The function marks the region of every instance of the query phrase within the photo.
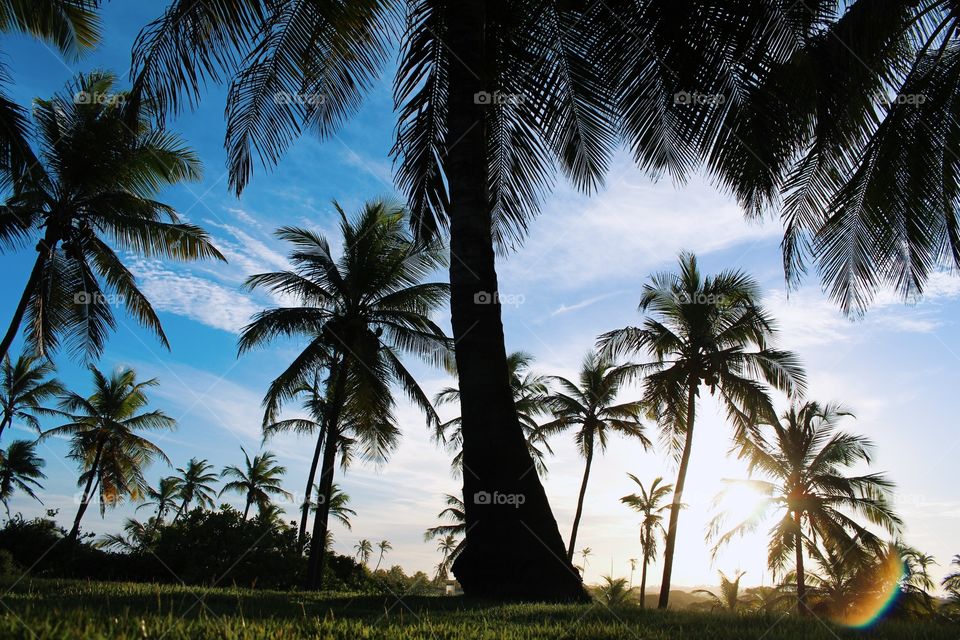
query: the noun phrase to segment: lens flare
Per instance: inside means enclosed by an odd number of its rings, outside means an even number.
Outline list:
[[[898,553],[894,551],[888,553],[882,562],[868,570],[862,583],[866,587],[861,591],[856,600],[840,614],[834,617],[833,621],[848,627],[861,628],[869,627],[880,619],[895,602],[900,592],[899,585],[906,573],[904,564]]]

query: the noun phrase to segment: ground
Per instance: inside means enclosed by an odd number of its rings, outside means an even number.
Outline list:
[[[224,640],[325,638],[402,640],[418,638],[445,639],[605,639],[670,640],[682,638],[708,638],[712,640],[780,639],[843,640],[849,638],[958,640],[957,626],[931,623],[884,622],[865,632],[838,628],[815,620],[803,621],[788,617],[756,617],[684,612],[641,611],[634,608],[607,609],[603,604],[567,605],[525,604],[507,606],[466,601],[452,597],[395,597],[292,593],[223,588],[209,589],[180,586],[25,579],[0,585],[0,638],[84,640],[97,638],[186,640],[213,638]]]

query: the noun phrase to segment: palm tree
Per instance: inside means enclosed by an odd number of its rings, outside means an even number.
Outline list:
[[[182,500],[174,517],[174,523],[185,513],[189,511],[190,505],[195,502],[201,507],[213,508],[214,503],[215,491],[212,486],[220,477],[213,471],[214,467],[207,460],[194,457],[189,460],[186,468],[176,468],[180,474],[178,478],[179,486],[179,498]]]
[[[630,494],[621,498],[621,502],[642,515],[640,534],[640,542],[642,554],[642,565],[640,591],[640,607],[645,608],[645,592],[648,563],[655,560],[657,553],[657,538],[665,532],[662,522],[663,518],[663,512],[669,509],[669,505],[660,504],[673,490],[673,486],[669,484],[662,484],[664,478],[658,477],[653,480],[648,491],[640,480],[632,474],[628,473],[628,477],[636,483],[639,488],[640,494]],[[631,587],[632,585],[632,572],[634,568],[634,560],[631,560]]]
[[[740,581],[745,572],[738,570],[733,578],[729,578],[721,571],[719,572],[720,580],[719,595],[704,589],[696,589],[690,593],[699,594],[707,596],[711,603],[711,608],[715,610],[719,609],[731,612],[737,611],[745,602],[740,596]]]
[[[182,495],[181,479],[174,476],[161,478],[156,489],[147,486],[146,496],[149,500],[138,506],[137,510],[148,506],[157,508],[153,527],[158,528],[162,525],[165,514],[174,507],[176,501],[180,499]]]
[[[97,543],[97,547],[121,552],[132,553],[141,551],[151,543],[156,532],[156,528],[132,518],[127,518],[124,523],[122,534],[105,534]]]
[[[633,589],[627,585],[627,580],[623,578],[617,578],[615,579],[610,576],[602,576],[603,583],[598,588],[602,600],[608,607],[621,606],[629,602]]]
[[[583,562],[583,575],[585,578],[587,567],[588,561],[588,557],[592,554],[592,550],[590,547],[586,547],[581,550],[581,554]]]
[[[350,516],[356,516],[356,512],[347,506],[350,501],[350,496],[339,488],[338,484],[332,484],[330,493],[331,497],[327,503],[327,509],[329,514],[349,530],[352,530]],[[311,508],[315,513],[318,509],[318,505],[311,503]],[[313,494],[320,495],[318,486],[314,486]]]
[[[338,260],[333,257],[326,239],[308,230],[284,227],[276,235],[293,245],[293,270],[255,275],[246,280],[249,288],[265,287],[276,293],[299,298],[303,306],[265,310],[257,314],[240,336],[240,353],[283,336],[303,336],[310,342],[289,367],[272,382],[265,398],[265,424],[271,424],[282,404],[315,377],[318,367],[328,367],[328,409],[324,418],[324,451],[321,466],[319,503],[321,507],[314,522],[307,581],[310,587],[320,587],[325,560],[320,547],[328,522],[327,508],[338,450],[344,463],[349,462],[349,452],[359,445],[365,458],[383,462],[400,436],[394,414],[394,399],[390,384],[397,383],[411,400],[424,411],[431,426],[440,423],[430,401],[399,357],[401,353],[413,354],[437,366],[444,362],[449,341],[429,316],[448,296],[447,284],[421,282],[443,263],[437,247],[414,242],[404,226],[404,209],[381,202],[370,202],[353,221],[337,206],[344,252]]]
[[[38,432],[41,430],[37,415],[49,414],[50,410],[44,406],[47,401],[63,393],[65,389],[57,379],[51,377],[55,371],[54,363],[24,353],[19,356],[14,364],[8,356],[3,357],[0,375],[0,408],[3,412],[0,416],[0,434],[16,420],[21,420]]]
[[[694,254],[681,253],[679,273],[663,272],[653,275],[643,289],[639,310],[650,314],[642,327],[627,327],[601,336],[601,344],[611,353],[646,351],[654,360],[643,368],[646,373],[643,402],[657,417],[662,432],[678,456],[679,463],[664,551],[664,567],[658,606],[665,609],[668,603],[679,516],[692,447],[697,399],[701,385],[709,386],[712,395],[717,392],[735,429],[735,440],[742,438],[746,430],[758,417],[775,415],[768,394],[758,378],[791,395],[801,393],[805,386],[805,376],[797,358],[792,353],[769,346],[776,333],[773,321],[760,305],[760,290],[756,280],[741,271],[725,271],[713,276],[702,276]]]
[[[633,586],[633,576],[636,570],[638,562],[637,558],[630,558],[628,561],[630,567],[629,586],[632,590]]]
[[[44,432],[40,439],[63,435],[70,437],[70,457],[78,462],[82,471],[78,483],[83,489],[79,508],[68,539],[75,542],[78,536],[81,521],[92,499],[98,499],[102,517],[107,506],[116,506],[125,496],[137,501],[145,495],[149,487],[143,475],[144,469],[158,458],[169,465],[168,458],[159,447],[137,432],[169,430],[176,426],[176,421],[159,410],[145,410],[149,403],[147,390],[158,385],[157,379],[138,381],[135,370],[118,368],[108,377],[92,364],[89,368],[93,378],[94,392],[86,398],[74,392],[62,394],[58,409],[71,421]]]
[[[950,603],[955,607],[960,607],[960,555],[954,555],[951,565],[957,569],[944,577],[941,583],[942,588],[949,594]]]
[[[715,551],[735,536],[755,529],[771,515],[776,516],[768,547],[768,565],[775,574],[781,572],[793,554],[795,562],[798,613],[807,613],[804,559],[804,550],[813,557],[842,558],[854,563],[868,551],[876,555],[885,550],[885,543],[853,517],[860,516],[892,533],[897,531],[901,522],[886,500],[893,484],[881,474],[847,475],[848,470],[857,463],[870,463],[872,443],[866,438],[837,430],[838,421],[851,414],[838,405],[809,402],[794,404],[777,420],[768,421],[772,439],[760,432],[746,435],[741,445],[741,455],[749,461],[750,474],[757,472],[770,479],[730,481],[732,485],[748,486],[764,497],[753,515],[721,536],[715,547]],[[711,524],[711,530],[716,533],[724,521],[721,514]]]
[[[378,560],[375,567],[374,571],[377,571],[385,555],[388,551],[392,550],[392,544],[387,540],[381,540],[377,545],[379,551]]]
[[[534,356],[522,351],[516,351],[507,355],[508,370],[517,416],[522,428],[529,453],[538,474],[542,476],[546,475],[545,453],[553,453],[538,425],[537,417],[549,413],[547,398],[549,394],[548,379],[544,376],[534,374],[529,370]],[[437,440],[443,442],[451,452],[456,452],[451,464],[454,475],[462,474],[462,420],[459,416],[437,426]],[[435,394],[434,401],[435,406],[460,402],[460,390],[455,387],[448,387]]]
[[[199,158],[174,134],[151,125],[154,112],[147,103],[127,104],[128,95],[116,92],[114,75],[98,72],[80,76],[66,90],[49,100],[35,100],[33,110],[38,132],[39,159],[0,209],[0,249],[11,249],[37,236],[37,257],[6,334],[0,341],[0,357],[5,355],[26,317],[28,346],[41,356],[65,342],[73,353],[92,359],[100,356],[108,332],[116,326],[112,305],[124,305],[131,316],[158,337],[164,346],[170,347],[155,311],[116,251],[146,257],[162,256],[177,260],[224,259],[200,227],[180,221],[174,208],[155,199],[163,187],[201,178]]]
[[[361,564],[365,565],[368,563],[373,547],[371,542],[366,539],[361,539],[355,546],[354,548],[357,552],[356,556],[360,561]]]
[[[44,460],[36,455],[36,443],[28,441],[18,440],[11,443],[5,451],[0,451],[0,501],[4,505],[8,520],[10,519],[9,501],[16,492],[21,492],[43,504],[34,492],[34,489],[43,489],[39,481],[47,477],[41,470],[45,464]]]
[[[245,498],[245,507],[242,518],[246,521],[251,506],[256,504],[259,511],[263,511],[271,501],[271,496],[282,496],[288,498],[292,497],[290,493],[282,489],[282,477],[286,472],[286,468],[276,462],[276,458],[274,454],[268,451],[256,455],[251,459],[243,447],[241,447],[245,460],[245,465],[243,469],[233,465],[225,467],[220,475],[221,479],[230,479],[221,489],[218,496],[222,496],[226,491],[242,494]]]
[[[566,558],[572,563],[590,473],[595,452],[604,453],[611,434],[616,433],[636,438],[646,450],[651,445],[640,419],[644,410],[640,401],[617,402],[617,398],[623,386],[636,374],[638,367],[634,364],[616,365],[608,358],[591,351],[584,358],[577,383],[562,377],[550,377],[560,388],[548,396],[547,400],[554,419],[540,427],[540,431],[545,437],[576,427],[575,442],[585,461],[585,465]]]
[[[447,577],[450,565],[464,548],[461,541],[456,538],[453,534],[446,534],[440,541],[437,548],[442,554],[442,560],[438,565],[437,580],[446,579]]]
[[[457,559],[465,547],[467,542],[465,534],[467,529],[466,525],[465,508],[464,502],[456,496],[446,493],[445,500],[446,508],[437,514],[437,518],[441,520],[447,519],[450,523],[444,523],[426,530],[423,540],[428,541],[438,538],[446,539],[458,536],[464,536],[458,544],[449,554],[451,562]]]

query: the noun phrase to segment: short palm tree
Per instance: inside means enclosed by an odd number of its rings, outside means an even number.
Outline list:
[[[155,536],[156,528],[132,518],[127,518],[124,523],[122,533],[116,534],[105,534],[97,543],[97,547],[127,553],[135,553],[141,551],[151,543]]]
[[[767,478],[729,481],[734,485],[745,485],[764,496],[753,515],[721,536],[714,551],[736,536],[755,529],[769,517],[775,517],[768,546],[768,565],[775,574],[782,573],[792,554],[796,579],[798,613],[807,613],[804,559],[805,550],[811,557],[842,557],[855,564],[862,548],[875,556],[885,550],[885,542],[855,519],[860,516],[892,533],[897,532],[901,523],[886,499],[894,485],[881,474],[848,475],[848,470],[856,464],[870,462],[872,445],[867,438],[837,430],[838,421],[851,414],[838,405],[809,401],[802,404],[793,404],[782,416],[767,425],[771,438],[761,432],[747,435],[741,445],[741,453],[748,461],[751,475],[755,472]],[[724,521],[721,514],[711,524],[711,530],[717,532]]]
[[[74,542],[79,534],[81,521],[92,500],[98,499],[102,517],[107,506],[115,506],[125,498],[138,501],[146,494],[149,487],[143,475],[144,469],[157,459],[169,464],[168,458],[158,446],[141,435],[142,431],[163,431],[173,429],[177,422],[160,410],[146,410],[149,403],[147,391],[159,383],[156,379],[138,380],[134,370],[118,368],[108,377],[91,364],[94,392],[86,398],[74,392],[66,392],[59,401],[59,411],[69,419],[68,423],[43,432],[41,439],[62,435],[70,438],[70,457],[79,463],[82,471],[78,483],[83,489],[80,505],[68,538]]]
[[[452,537],[462,536],[461,542],[449,553],[451,562],[458,557],[465,547],[467,541],[465,534],[466,530],[465,505],[459,497],[446,493],[445,500],[446,508],[437,514],[437,518],[441,520],[447,519],[449,522],[427,529],[424,535],[425,542],[438,538],[445,539]]]
[[[376,544],[379,550],[378,560],[375,567],[374,571],[377,571],[384,557],[388,551],[392,550],[392,544],[387,540],[383,540]]]
[[[36,443],[28,441],[18,440],[11,443],[6,450],[0,452],[0,499],[6,510],[7,518],[10,518],[9,502],[14,494],[20,492],[42,503],[33,490],[43,488],[39,481],[47,476],[41,471],[45,463],[36,453]]]
[[[669,484],[663,484],[663,477],[654,478],[648,491],[635,475],[628,473],[628,477],[635,482],[639,489],[639,494],[630,494],[621,498],[621,502],[642,515],[640,527],[640,541],[642,556],[642,564],[640,590],[640,607],[645,608],[645,592],[648,564],[656,559],[658,547],[658,537],[666,533],[663,524],[663,512],[669,509],[671,505],[662,503],[673,490],[673,486]],[[633,569],[633,560],[631,560],[631,572]]]
[[[21,420],[39,433],[40,427],[37,415],[50,414],[49,409],[45,406],[47,402],[65,391],[63,385],[55,378],[51,377],[55,371],[55,366],[51,361],[35,357],[25,353],[20,355],[14,363],[7,355],[3,357],[0,378],[0,408],[3,412],[0,416],[0,435],[17,420]]]
[[[571,428],[576,428],[575,441],[585,463],[567,554],[568,561],[572,562],[589,478],[595,453],[604,453],[611,435],[618,434],[634,438],[646,449],[651,445],[640,419],[645,410],[639,401],[617,402],[618,396],[623,388],[638,371],[636,364],[615,364],[611,359],[590,351],[582,362],[578,382],[574,382],[562,377],[550,377],[559,388],[546,399],[554,418],[540,427],[539,431],[546,437],[559,433]]]
[[[361,539],[355,546],[356,556],[362,565],[366,565],[368,562],[373,550],[373,545],[368,539]]]
[[[212,485],[219,479],[219,475],[213,471],[214,467],[205,459],[194,458],[190,459],[185,468],[178,468],[179,496],[181,502],[174,517],[174,523],[185,513],[189,511],[191,504],[195,503],[201,507],[213,508],[216,493]]]
[[[227,492],[237,493],[245,497],[245,506],[242,519],[247,520],[251,506],[255,504],[260,512],[271,503],[271,496],[282,496],[288,498],[292,495],[282,489],[282,478],[286,471],[285,467],[277,463],[275,455],[268,451],[256,455],[251,459],[245,449],[241,447],[245,460],[244,468],[231,465],[224,468],[220,475],[221,479],[228,480],[221,489],[218,495],[222,495]]]
[[[643,289],[639,310],[649,314],[642,327],[629,327],[605,334],[600,341],[605,350],[615,354],[625,352],[645,352],[654,360],[645,367],[643,404],[655,414],[665,438],[676,452],[679,462],[664,552],[664,567],[658,606],[663,609],[668,606],[679,516],[693,441],[697,398],[702,385],[709,387],[712,395],[717,392],[735,429],[735,439],[742,438],[746,429],[759,417],[775,415],[764,382],[791,395],[801,393],[805,386],[805,376],[796,355],[770,346],[776,333],[773,321],[760,304],[760,287],[754,279],[741,271],[725,271],[713,276],[703,276],[694,254],[682,253],[679,259],[679,273],[663,272],[653,275]]]
[[[732,579],[728,577],[722,570],[719,574],[720,580],[719,593],[714,593],[708,590],[702,589],[697,589],[690,593],[703,595],[707,596],[711,604],[711,608],[715,610],[722,610],[732,612],[736,611],[746,604],[745,600],[740,597],[740,580],[746,572],[738,570]]]
[[[0,249],[10,249],[35,240],[37,256],[5,336],[0,341],[0,357],[5,355],[26,318],[28,346],[42,356],[65,341],[72,352],[92,359],[101,355],[106,337],[116,324],[113,305],[123,305],[135,320],[157,335],[164,347],[169,345],[155,311],[119,254],[187,260],[209,258],[224,259],[202,228],[181,221],[174,208],[156,199],[163,187],[200,178],[200,159],[175,135],[152,125],[154,113],[147,103],[131,101],[125,93],[117,93],[114,75],[98,72],[80,76],[65,93],[33,103],[38,136],[38,161],[0,208]]]
[[[265,524],[273,528],[281,527],[285,522],[285,513],[282,507],[271,502],[266,504],[258,510],[255,521]]]
[[[621,606],[627,604],[630,600],[633,590],[627,583],[627,580],[623,578],[614,578],[610,576],[602,576],[603,581],[598,588],[601,601],[608,607]]]
[[[158,484],[157,488],[148,487],[146,493],[148,500],[137,507],[137,510],[146,507],[154,507],[156,511],[153,527],[158,528],[163,525],[163,520],[167,512],[175,507],[175,504],[181,499],[181,479],[175,476],[161,478]]]
[[[508,353],[507,360],[508,372],[518,419],[521,425],[527,445],[528,451],[538,473],[542,476],[546,475],[547,469],[544,459],[546,453],[553,453],[538,426],[538,417],[549,413],[547,398],[549,394],[548,381],[546,377],[534,373],[529,369],[534,357],[530,354],[522,351]],[[451,466],[455,475],[462,474],[462,418],[459,416],[438,425],[437,440],[443,442],[448,449],[455,453]],[[435,394],[434,403],[437,407],[447,404],[460,404],[460,390],[456,387],[448,387]]]
[[[329,368],[327,390],[329,407],[324,416],[324,451],[320,468],[320,508],[314,521],[307,581],[311,587],[320,587],[325,559],[320,547],[328,521],[327,509],[337,456],[360,447],[365,458],[382,462],[398,440],[391,384],[397,384],[426,415],[430,426],[440,423],[428,398],[399,357],[403,352],[439,366],[445,362],[449,340],[429,316],[448,298],[447,284],[422,281],[444,263],[438,247],[414,242],[406,228],[404,209],[381,202],[369,202],[353,220],[338,206],[343,253],[335,259],[325,238],[307,230],[286,227],[277,232],[278,237],[292,245],[292,270],[254,275],[246,281],[249,288],[263,288],[297,299],[302,306],[271,309],[258,313],[240,336],[240,353],[282,337],[303,337],[309,344],[271,384],[264,401],[266,407],[264,424],[271,425],[282,405],[315,379],[317,368]]]

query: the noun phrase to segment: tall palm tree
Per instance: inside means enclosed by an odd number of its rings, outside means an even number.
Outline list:
[[[636,558],[630,558],[628,561],[630,567],[629,586],[632,590],[633,586],[633,578],[638,562]]]
[[[282,489],[282,477],[286,472],[286,468],[276,462],[276,457],[272,452],[266,451],[251,458],[242,446],[245,462],[244,469],[231,465],[224,468],[220,475],[221,479],[228,480],[217,494],[221,496],[226,492],[239,493],[245,497],[245,507],[242,518],[246,521],[251,506],[256,504],[258,511],[262,511],[271,501],[271,496],[292,497],[290,493]]]
[[[741,112],[741,98],[768,69],[818,33],[820,10],[768,0],[726,4],[720,12],[673,6],[666,20],[662,3],[652,0],[606,0],[601,3],[508,2],[485,0],[454,5],[438,0],[402,0],[338,4],[257,0],[229,4],[176,0],[140,33],[134,51],[135,85],[170,114],[198,101],[207,82],[232,79],[228,100],[227,133],[232,185],[239,191],[251,176],[254,153],[272,165],[304,129],[329,137],[354,112],[389,57],[393,38],[399,38],[401,54],[394,86],[399,118],[393,155],[398,162],[397,181],[411,205],[418,234],[431,235],[450,229],[452,320],[460,376],[465,464],[475,473],[465,475],[465,495],[495,491],[524,494],[528,500],[517,510],[467,503],[472,551],[458,561],[458,576],[468,593],[575,598],[586,597],[568,563],[556,563],[564,546],[538,476],[524,473],[532,464],[510,398],[494,252],[517,245],[560,167],[578,188],[588,192],[600,185],[614,151],[625,141],[643,171],[683,178],[704,158],[715,173],[738,166],[726,149],[741,142],[730,126]],[[711,100],[678,100],[677,94],[685,91]],[[686,46],[694,33],[700,46]]]
[[[442,554],[442,559],[438,566],[437,579],[446,579],[450,565],[464,548],[462,542],[456,538],[453,534],[446,534],[440,541],[437,548]]]
[[[117,92],[115,78],[108,73],[96,72],[78,77],[65,92],[33,104],[38,136],[38,161],[31,170],[29,180],[23,178],[0,210],[0,250],[11,249],[36,238],[37,256],[9,326],[0,343],[0,358],[6,354],[26,317],[28,346],[41,356],[65,342],[72,352],[90,359],[100,356],[108,332],[116,326],[113,305],[123,305],[134,319],[156,335],[164,346],[170,347],[155,311],[117,252],[148,257],[161,256],[175,260],[224,259],[201,227],[181,221],[173,207],[155,199],[164,187],[201,178],[199,158],[176,135],[152,125],[154,112],[147,103],[129,104],[125,93]]]
[[[588,558],[592,553],[592,549],[589,547],[584,547],[581,551],[583,575],[585,578],[587,567],[588,562]]]
[[[3,357],[0,375],[0,408],[3,412],[0,416],[0,434],[16,420],[21,420],[38,432],[42,430],[36,416],[51,413],[44,405],[49,400],[63,393],[65,389],[57,379],[51,377],[55,371],[54,363],[23,353],[13,363],[8,355]]]
[[[572,563],[588,482],[595,452],[605,452],[610,434],[620,434],[637,439],[646,451],[651,445],[640,419],[644,411],[640,401],[616,402],[622,387],[638,372],[638,366],[630,363],[617,365],[609,358],[592,351],[587,354],[582,362],[578,381],[574,382],[562,377],[550,377],[559,388],[546,398],[555,419],[541,426],[539,430],[545,437],[576,427],[575,442],[585,462],[581,484],[567,552],[567,559]]]
[[[766,426],[772,438],[761,432],[747,434],[741,445],[741,453],[748,461],[751,475],[756,472],[768,478],[732,481],[733,485],[745,485],[760,493],[763,497],[754,514],[719,537],[715,550],[735,536],[755,529],[770,516],[775,516],[768,547],[768,565],[775,574],[781,572],[793,554],[797,589],[797,607],[800,615],[807,612],[804,558],[805,551],[812,557],[844,558],[853,563],[868,551],[877,556],[885,550],[886,543],[855,518],[860,516],[892,533],[898,532],[901,521],[886,501],[893,484],[881,474],[848,475],[849,469],[857,464],[870,462],[872,445],[867,438],[837,430],[838,422],[850,414],[838,405],[809,402],[794,404],[777,420],[771,420]],[[711,524],[711,530],[717,532],[724,522],[721,514]]]
[[[379,550],[378,560],[375,567],[374,571],[377,571],[384,557],[388,551],[392,550],[392,544],[387,540],[383,540],[376,544]]]
[[[78,483],[83,489],[80,504],[69,538],[72,542],[78,538],[81,521],[92,500],[98,499],[102,517],[107,506],[114,507],[126,497],[137,501],[146,494],[149,486],[142,472],[157,458],[169,465],[169,459],[158,446],[138,432],[169,430],[176,426],[176,421],[159,410],[146,410],[149,403],[147,390],[158,385],[157,379],[138,380],[134,369],[116,368],[109,377],[91,364],[94,392],[86,398],[73,391],[60,396],[59,410],[69,419],[67,423],[44,432],[40,440],[56,436],[70,436],[70,457],[79,463],[82,471]]]
[[[156,513],[153,524],[154,528],[158,528],[163,525],[163,520],[167,512],[174,508],[175,504],[181,497],[182,486],[181,479],[175,476],[161,478],[158,484],[157,488],[148,487],[146,491],[146,497],[149,499],[137,507],[137,510],[146,507],[155,507]]]
[[[356,556],[362,565],[366,565],[368,562],[373,549],[372,543],[366,539],[361,539],[354,547],[357,553]]]
[[[711,608],[715,610],[723,610],[731,612],[737,611],[740,607],[746,604],[745,600],[740,597],[740,580],[746,572],[739,569],[731,580],[723,571],[719,572],[720,580],[719,593],[717,594],[705,589],[696,589],[690,593],[703,595],[707,596],[711,603]]]
[[[437,518],[441,520],[447,519],[449,522],[427,529],[423,540],[428,541],[438,538],[446,539],[450,537],[463,536],[457,546],[449,553],[451,561],[455,560],[465,548],[467,542],[465,534],[467,529],[466,525],[465,508],[464,502],[458,497],[447,493],[445,499],[446,508],[437,514]]]
[[[648,491],[642,483],[634,474],[626,474],[637,484],[640,494],[630,494],[621,498],[621,502],[642,515],[640,530],[640,540],[642,556],[642,565],[640,589],[640,607],[645,608],[645,592],[648,563],[656,559],[659,535],[666,533],[662,523],[664,511],[668,510],[671,505],[661,504],[673,490],[673,486],[669,484],[663,484],[663,477],[654,478]],[[633,560],[631,560],[631,572],[633,569]]]
[[[399,357],[404,352],[440,366],[444,361],[449,340],[429,316],[448,296],[447,284],[422,281],[443,263],[438,247],[414,242],[404,226],[404,209],[381,202],[368,202],[352,221],[337,204],[344,253],[335,260],[326,239],[308,230],[285,227],[276,234],[291,245],[293,270],[255,275],[246,280],[249,288],[265,288],[300,299],[302,306],[264,310],[256,315],[240,336],[240,353],[282,336],[307,338],[309,344],[271,384],[265,399],[265,425],[274,421],[280,406],[313,379],[318,368],[328,366],[328,409],[324,418],[324,451],[320,469],[319,510],[314,522],[307,581],[310,587],[320,587],[324,557],[320,549],[328,521],[327,509],[338,451],[346,463],[349,452],[359,446],[364,457],[383,462],[398,439],[391,385],[396,382],[410,399],[425,412],[430,426],[440,423],[428,398]]]
[[[18,440],[11,443],[5,451],[0,451],[0,501],[4,505],[8,520],[10,516],[9,501],[16,492],[21,492],[42,503],[35,493],[33,489],[43,489],[39,481],[47,476],[41,471],[46,462],[36,454],[36,443],[28,441]]]
[[[185,513],[189,511],[190,505],[195,502],[201,507],[213,508],[216,493],[212,485],[220,476],[213,471],[214,467],[207,460],[194,457],[189,460],[186,468],[177,468],[179,474],[179,498],[182,500],[174,517],[174,523]]]
[[[645,374],[643,403],[656,415],[665,438],[676,452],[679,463],[664,551],[664,567],[658,606],[665,609],[668,603],[679,515],[693,441],[697,398],[702,385],[708,386],[712,395],[717,394],[735,428],[735,440],[740,439],[758,417],[775,415],[767,391],[760,380],[791,395],[801,393],[805,386],[805,375],[795,354],[770,346],[776,334],[773,320],[760,304],[760,290],[756,280],[741,271],[725,271],[713,276],[703,276],[693,254],[681,253],[679,260],[680,273],[664,272],[654,274],[644,286],[638,310],[649,314],[642,327],[629,327],[605,334],[600,341],[605,350],[615,354],[623,352],[646,352],[654,361],[644,367]]]
[[[508,373],[518,419],[522,427],[529,454],[538,473],[542,476],[546,474],[545,453],[553,453],[540,430],[537,418],[550,412],[547,400],[549,393],[548,379],[531,371],[532,355],[522,351],[508,353],[507,360]],[[438,426],[437,439],[443,442],[449,450],[456,452],[451,464],[452,469],[457,476],[462,473],[463,454],[462,449],[462,418],[458,416]],[[460,403],[460,390],[455,387],[446,387],[434,396],[434,404],[438,407],[445,404]]]

